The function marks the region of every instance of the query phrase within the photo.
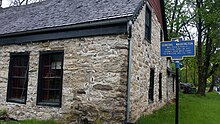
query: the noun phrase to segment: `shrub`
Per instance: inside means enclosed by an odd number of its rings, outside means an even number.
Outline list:
[[[0,118],[2,116],[6,116],[7,115],[7,111],[5,109],[1,110],[0,108]]]

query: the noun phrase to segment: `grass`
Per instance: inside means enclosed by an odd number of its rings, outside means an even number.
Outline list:
[[[179,124],[220,124],[219,115],[220,117],[220,95],[216,93],[207,93],[205,97],[198,96],[190,94],[180,94],[180,100],[179,105],[180,103],[179,110]],[[159,110],[155,111],[152,115],[141,117],[137,122],[137,124],[174,124],[175,120],[175,106],[176,105],[172,104],[166,106]],[[32,119],[33,120],[15,121],[0,121],[0,124],[56,124],[56,121],[52,120],[41,121]],[[5,114],[5,111],[1,111],[0,113]]]
[[[0,121],[0,124],[55,124],[57,123],[53,120],[46,120],[42,121],[44,120],[38,120],[32,119],[30,120],[16,121]]]
[[[42,120],[30,119],[19,121],[14,121],[9,119],[11,118],[8,118],[8,115],[6,110],[1,110],[0,108],[0,124],[56,124],[56,121],[52,119],[48,120]],[[2,119],[4,120],[1,120]]]
[[[175,111],[174,105],[169,105],[167,106],[166,106],[161,109],[156,111],[151,115],[141,117],[138,121],[137,124],[173,124],[169,122],[174,122],[174,109]]]
[[[190,94],[180,94],[180,100],[179,105],[180,103],[179,110],[179,124],[219,124],[220,122],[219,118],[220,114],[220,95],[216,93],[207,93],[205,97],[198,96]],[[174,124],[175,122],[175,105],[168,105],[159,110],[156,111],[151,115],[143,117],[140,118],[137,123],[140,124],[148,124],[146,123],[153,124]]]

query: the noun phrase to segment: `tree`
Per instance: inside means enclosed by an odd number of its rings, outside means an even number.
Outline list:
[[[190,31],[190,28],[195,27],[195,23],[194,20],[196,16],[193,8],[195,8],[195,1],[187,0],[168,0],[165,2],[166,8],[166,13],[168,25],[168,35],[169,39],[174,38],[181,37],[185,39],[194,39],[195,35],[194,33]],[[194,58],[186,58],[181,62],[183,65],[183,66],[180,70],[180,81],[183,82],[189,82],[194,84],[194,86],[198,82],[196,77],[197,73],[194,73],[197,71],[196,59]]]
[[[205,92],[208,78],[215,73],[219,65],[214,59],[218,57],[213,57],[213,53],[218,45],[219,43],[220,27],[219,29],[220,23],[220,11],[219,6],[220,0],[174,0],[170,1],[166,0],[166,14],[168,18],[168,32],[169,38],[182,36],[184,38],[192,39],[195,35],[194,36],[190,30],[189,31],[189,27],[196,27],[197,31],[197,56],[196,54],[197,69],[193,69],[194,71],[193,75],[194,79],[194,85],[196,82],[195,76],[196,76],[195,70],[198,72],[198,78],[197,76],[198,84],[198,94],[205,97]],[[188,73],[189,64],[186,64],[188,62],[185,62],[185,69],[187,68],[186,72]],[[195,68],[196,66],[190,67]]]
[[[213,38],[215,43],[213,45],[214,48],[212,49],[214,49],[212,53],[211,62],[211,66],[217,66],[213,68],[215,68],[215,71],[212,71],[213,75],[212,73],[212,81],[210,85],[209,91],[207,92],[211,92],[213,91],[213,87],[214,87],[220,74],[220,51],[216,51],[218,50],[216,49],[220,47],[220,37],[219,33],[220,35],[220,30],[218,26],[215,28],[213,28],[214,32],[212,34],[214,38]]]
[[[190,39],[193,37],[193,32],[192,34],[189,30],[189,28],[193,26],[192,21],[195,17],[195,15],[192,8],[194,7],[194,4],[189,0],[167,0],[165,3],[166,8],[166,12],[168,27],[168,35],[169,39],[174,38],[181,37],[185,38]]]
[[[199,83],[198,90],[198,94],[202,96],[205,96],[206,87],[207,83],[207,79],[212,75],[213,75],[219,65],[219,63],[214,63],[213,67],[212,65],[211,67],[211,55],[212,57],[214,50],[215,52],[215,45],[220,41],[216,40],[219,38],[219,27],[220,17],[219,13],[220,13],[219,9],[220,1],[218,0],[211,0],[213,1],[205,0],[206,1],[201,0],[197,0],[196,4],[197,4],[196,12],[197,16],[196,21],[197,25],[198,37],[198,50],[197,54],[198,72],[198,77]]]

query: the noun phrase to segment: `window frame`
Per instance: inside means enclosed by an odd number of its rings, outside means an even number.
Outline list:
[[[155,70],[156,69],[152,68],[150,70],[150,81],[148,93],[148,101],[149,103],[153,103],[154,101],[154,84],[155,74]]]
[[[149,5],[146,5],[145,16],[145,39],[150,43],[151,43],[152,29],[152,11]],[[148,26],[147,21],[148,20],[149,20],[149,24]],[[148,18],[147,14],[148,15],[149,13],[149,19]]]
[[[64,57],[64,50],[52,50],[50,51],[40,51],[39,64],[38,74],[38,78],[37,95],[37,103],[35,104],[44,106],[61,107],[62,105],[62,96],[63,80],[63,73]],[[60,85],[59,92],[60,90],[59,98],[59,102],[55,102],[43,101],[43,94],[42,90],[43,88],[42,83],[43,85],[43,79],[44,75],[43,77],[44,71],[43,72],[44,65],[44,61],[43,61],[45,56],[50,55],[58,55],[56,54],[60,54],[62,55],[61,60],[62,58],[61,63],[61,70]]]
[[[26,104],[27,97],[28,85],[29,77],[28,79],[29,75],[29,60],[30,56],[29,58],[30,53],[28,52],[12,52],[14,53],[10,53],[9,69],[8,76],[7,94],[6,98],[6,102],[11,102],[15,103]],[[12,91],[13,93],[12,89],[13,91],[12,85],[13,87],[13,68],[14,70],[12,63],[13,56],[14,58],[15,56],[24,57],[24,56],[27,57],[27,73],[25,77],[25,81],[26,79],[24,86],[24,87],[26,90],[24,92],[24,99],[20,99],[12,98]]]

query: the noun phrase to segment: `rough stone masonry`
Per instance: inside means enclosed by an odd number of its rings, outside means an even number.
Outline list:
[[[124,120],[125,104],[126,91],[127,73],[127,50],[128,42],[125,35],[115,35],[111,36],[105,36],[81,38],[65,40],[41,42],[39,43],[31,43],[20,45],[13,45],[1,46],[0,53],[0,101],[1,109],[6,109],[14,118],[19,119],[33,118],[42,119],[56,118],[61,117],[66,114],[73,113],[78,118],[88,118],[88,120],[94,120],[98,115],[102,119],[112,123],[117,122],[121,122]],[[48,51],[50,50],[64,50],[63,80],[62,101],[62,108],[39,106],[36,105],[39,59],[39,51]],[[10,103],[6,101],[9,61],[11,52],[23,52],[28,51],[30,52],[28,85],[27,100],[26,104]]]
[[[74,120],[86,119],[91,122],[93,122],[98,118],[104,121],[103,122],[112,124],[123,123],[125,119],[126,105],[128,54],[128,37],[125,33],[121,35],[117,35],[101,36],[78,38],[62,40],[47,41],[34,43],[28,43],[17,45],[8,45],[0,46],[0,109],[6,109],[13,118],[20,119],[35,118],[39,119],[62,118],[70,114],[71,114]],[[131,100],[130,117],[130,122],[135,122],[142,114],[148,114],[164,105],[169,97],[167,95],[167,87],[171,85],[167,83],[167,63],[166,58],[161,58],[159,48],[161,26],[153,10],[152,11],[152,32],[151,43],[145,40],[144,36],[145,28],[145,5],[134,23],[132,30],[132,40],[133,44],[132,49],[133,53],[132,58]],[[51,50],[64,50],[63,80],[62,89],[62,104],[61,108],[56,107],[42,106],[36,105],[39,59],[39,51],[49,51]],[[17,52],[24,52],[26,51],[30,52],[27,99],[26,104],[22,104],[6,102],[6,98],[9,66],[10,53]],[[154,90],[154,102],[150,104],[148,98],[150,71],[151,67],[155,69]],[[158,99],[159,77],[160,72],[162,75],[162,100]],[[169,95],[173,94],[171,90],[169,90]]]

